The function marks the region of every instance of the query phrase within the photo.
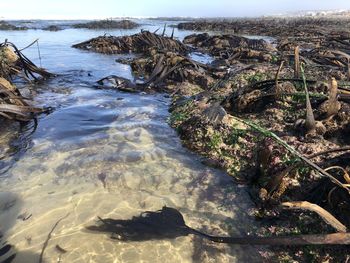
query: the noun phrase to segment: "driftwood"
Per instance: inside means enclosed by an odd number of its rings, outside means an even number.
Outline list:
[[[341,147],[333,149],[331,149],[320,152],[307,156],[307,158],[312,159],[319,156],[325,155],[330,153],[339,152],[343,152],[350,151],[350,146],[344,146],[346,147]]]
[[[50,232],[49,232],[45,241],[42,248],[39,260],[39,263],[42,263],[43,261],[43,259],[44,253],[51,238],[53,232],[60,222],[69,216],[70,213],[67,213],[66,215],[61,218],[55,223]]]
[[[331,214],[327,211],[321,207],[315,204],[314,204],[304,201],[300,202],[285,202],[281,204],[283,208],[290,209],[297,209],[311,211],[317,213],[326,223],[330,225],[338,231],[338,232],[345,233],[347,232],[347,228],[338,220]]]
[[[276,237],[253,237],[249,236],[245,237],[213,237],[207,236],[208,239],[214,242],[235,244],[246,245],[257,245],[280,246],[289,246],[312,245],[350,245],[350,233],[336,233],[334,234],[307,235]]]

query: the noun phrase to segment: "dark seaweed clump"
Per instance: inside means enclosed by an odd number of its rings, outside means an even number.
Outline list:
[[[45,28],[43,28],[43,30],[50,31],[58,31],[62,30],[62,28],[58,26],[54,25],[51,25]]]
[[[94,21],[86,23],[81,23],[75,24],[74,23],[73,28],[77,28],[96,29],[133,29],[139,26],[140,25],[130,20],[124,20],[118,21],[107,19],[106,20],[96,21]]]
[[[5,21],[0,21],[0,30],[26,30],[29,28],[25,27],[18,27],[14,25],[10,24]]]

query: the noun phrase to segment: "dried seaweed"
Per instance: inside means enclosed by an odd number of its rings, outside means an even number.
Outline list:
[[[28,99],[22,96],[18,88],[11,84],[10,80],[16,75],[23,73],[25,78],[30,81],[30,79],[38,80],[39,75],[46,79],[54,75],[45,70],[38,67],[33,63],[12,43],[7,41],[0,44],[0,116],[4,117],[11,120],[28,121],[34,118],[36,114],[44,112],[48,110],[30,106],[28,103]]]
[[[142,32],[134,35],[118,37],[112,36],[101,36],[72,46],[76,48],[102,53],[107,54],[120,54],[132,52],[138,53],[142,53],[146,52],[150,48],[156,48],[162,51],[175,51],[184,54],[188,53],[188,48],[182,43],[169,37],[164,36],[155,34],[148,31],[140,31]]]

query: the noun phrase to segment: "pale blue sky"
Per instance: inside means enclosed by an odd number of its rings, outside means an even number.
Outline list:
[[[122,16],[181,16],[204,17],[219,17],[256,16],[265,15],[303,10],[346,9],[350,9],[350,0],[246,0],[143,0],[43,0],[0,0],[0,17],[4,18],[29,19],[29,18],[56,19],[104,18]]]

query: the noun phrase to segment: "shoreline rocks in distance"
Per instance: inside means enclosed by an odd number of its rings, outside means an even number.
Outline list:
[[[333,31],[339,31],[340,28],[348,28],[350,24],[350,17],[335,18],[319,17],[267,17],[265,18],[254,18],[250,19],[246,18],[234,19],[212,19],[204,20],[204,19],[188,22],[179,23],[177,27],[180,30],[207,31],[213,31],[228,32],[236,34],[242,34],[277,37],[286,37],[298,33],[300,37],[302,34],[305,38],[305,34],[299,32],[302,31],[305,33],[317,31],[324,31],[327,27],[326,31],[332,32]]]
[[[5,21],[0,21],[0,30],[26,30],[29,28],[25,27],[18,27],[9,23]]]
[[[51,31],[55,32],[56,31],[60,31],[64,29],[56,25],[51,25],[49,26],[48,26],[42,29],[43,30],[47,31]]]
[[[73,28],[98,29],[133,29],[139,27],[139,24],[130,20],[121,20],[119,21],[108,19],[105,20],[95,21],[84,23],[73,24],[72,26]]]

